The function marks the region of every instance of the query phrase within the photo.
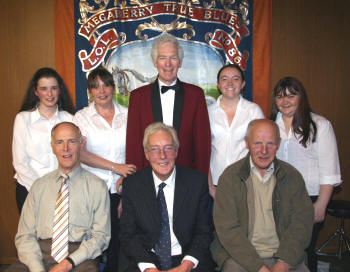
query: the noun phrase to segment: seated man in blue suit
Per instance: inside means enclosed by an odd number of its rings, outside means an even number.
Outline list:
[[[139,271],[143,272],[172,271],[213,271],[213,263],[210,257],[209,246],[212,239],[212,226],[210,216],[210,205],[207,176],[194,170],[175,164],[179,143],[175,129],[160,122],[151,124],[146,128],[143,143],[145,155],[151,166],[146,168],[127,178],[123,184],[123,210],[120,222],[120,234],[121,246],[124,257],[124,267],[121,271]]]

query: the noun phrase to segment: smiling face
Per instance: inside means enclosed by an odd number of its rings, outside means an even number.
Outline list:
[[[284,96],[281,90],[281,92],[275,97],[275,101],[278,109],[282,114],[285,117],[293,117],[296,112],[299,105],[300,96],[296,93],[296,94],[291,93],[287,88]]]
[[[247,149],[249,149],[251,158],[255,166],[261,175],[261,177],[265,175],[266,171],[274,159],[277,151],[279,147],[280,141],[276,131],[276,126],[272,125],[272,121],[266,120],[259,120],[252,126],[249,134],[245,139]]]
[[[245,85],[245,81],[243,81],[240,71],[239,71],[235,68],[231,67],[227,67],[220,72],[219,78],[217,83],[218,87],[222,94],[225,99],[234,99],[238,97],[243,89]]]
[[[171,134],[167,131],[159,130],[149,136],[147,150],[145,150],[145,155],[151,166],[154,172],[159,179],[163,181],[167,179],[171,174],[174,168],[177,155],[177,151],[174,144]]]
[[[60,89],[59,91],[59,86],[57,80],[53,77],[45,78],[47,77],[43,77],[38,80],[36,89],[34,90],[34,94],[39,98],[40,102],[39,107],[44,107],[48,108],[55,107],[59,97]]]
[[[51,144],[53,152],[56,156],[58,161],[59,167],[63,172],[67,174],[75,169],[79,164],[80,153],[81,141],[81,137],[77,128],[76,128],[71,124],[65,123],[56,127],[54,131]]]
[[[156,59],[153,60],[153,65],[157,68],[158,72],[158,77],[164,84],[171,85],[177,78],[177,74],[178,70],[181,66],[181,63],[176,45],[170,42],[166,42],[158,47],[158,53]]]
[[[99,76],[97,76],[95,82],[94,86],[90,88],[90,93],[94,102],[99,106],[103,106],[110,105],[112,102],[113,95],[114,91],[114,89],[112,85],[107,85],[101,80]]]

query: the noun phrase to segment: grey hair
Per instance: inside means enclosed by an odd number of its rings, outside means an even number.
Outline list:
[[[171,43],[175,45],[177,49],[178,55],[179,58],[181,63],[182,63],[184,56],[184,51],[182,47],[179,43],[177,39],[173,36],[169,34],[164,34],[153,43],[151,51],[151,57],[154,62],[157,59],[158,55],[158,50],[160,46],[166,43]]]
[[[179,142],[176,130],[173,127],[165,125],[164,123],[160,122],[156,122],[151,124],[145,129],[143,141],[143,145],[145,152],[148,148],[149,142],[149,137],[153,134],[159,131],[163,131],[168,132],[171,136],[173,140],[173,144],[174,144],[176,150],[178,150],[179,146]]]
[[[78,135],[80,143],[82,140],[82,135],[80,130],[78,126],[71,122],[64,121],[66,122],[62,122],[57,124],[52,128],[51,133],[51,143],[53,143],[54,134],[57,128],[62,125],[66,124],[71,126],[76,132]]]
[[[249,138],[251,135],[251,131],[254,126],[255,125],[259,123],[264,123],[262,122],[268,123],[273,126],[274,130],[275,128],[275,132],[277,139],[275,140],[279,141],[281,140],[280,135],[280,133],[279,128],[277,124],[271,120],[265,119],[256,119],[251,121],[250,121],[248,125],[245,137],[245,139],[249,139]]]

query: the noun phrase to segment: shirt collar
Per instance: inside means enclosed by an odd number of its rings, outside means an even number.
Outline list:
[[[216,107],[220,107],[220,103],[222,98],[222,95],[220,95],[217,99],[215,105],[216,103]]]
[[[222,95],[221,95],[217,98],[216,102],[216,106],[220,108],[221,108],[220,103],[222,99]],[[237,109],[239,108],[243,100],[241,95],[239,95],[239,100],[237,105]]]
[[[78,167],[77,167],[72,171],[67,174],[69,177],[68,181],[72,180],[73,179],[79,174],[82,169],[80,164],[79,163]],[[60,181],[60,177],[63,172],[61,169],[58,169],[58,176],[56,182]]]
[[[274,162],[271,163],[267,169],[265,174],[263,178],[260,173],[256,167],[255,166],[252,160],[251,156],[249,156],[250,166],[251,171],[255,174],[256,174],[259,179],[263,182],[267,181],[270,178],[274,171]]]
[[[40,120],[47,120],[43,117],[42,117],[39,111],[38,107],[37,106],[35,110],[31,112],[31,122],[34,123]],[[56,109],[55,113],[50,119],[56,118],[58,115],[59,113],[58,108],[56,105]]]
[[[96,109],[95,104],[95,102],[94,101],[89,104],[89,112],[90,116],[99,115],[99,114]],[[118,104],[116,104],[112,99],[112,101],[114,108],[114,112],[115,110],[114,116],[115,116],[121,112],[119,106],[118,108]]]
[[[176,84],[177,80],[177,79],[174,81],[169,85],[168,85],[163,82],[158,78],[159,91],[160,91],[162,86],[171,86]]]
[[[155,188],[157,189],[160,184],[164,182],[168,186],[174,188],[175,188],[175,181],[176,173],[175,166],[170,176],[164,181],[160,180],[156,175],[152,169],[153,180],[154,179]]]
[[[276,118],[275,122],[278,124],[283,124],[283,121],[281,112],[278,112]]]

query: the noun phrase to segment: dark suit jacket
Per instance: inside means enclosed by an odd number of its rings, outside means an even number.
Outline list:
[[[123,183],[123,210],[120,222],[120,238],[122,251],[127,257],[128,267],[128,271],[137,271],[136,264],[142,262],[157,263],[155,254],[151,250],[158,240],[161,228],[160,223],[160,216],[157,204],[155,188],[151,166],[128,177]],[[199,267],[205,267],[197,271],[211,271],[211,260],[209,250],[209,246],[212,239],[212,226],[210,212],[210,204],[207,180],[206,176],[194,170],[176,165],[176,171],[175,188],[173,214],[173,230],[182,248],[183,255],[189,255],[194,257],[199,260]]]
[[[176,163],[189,168],[195,169],[207,175],[209,168],[211,148],[211,134],[208,113],[203,90],[195,85],[180,82],[180,89],[175,93],[173,125],[178,134],[180,145],[177,158]],[[161,104],[159,90],[158,79],[152,84],[141,87],[131,92],[129,107],[126,140],[126,162],[136,164],[138,171],[150,165],[144,155],[142,143],[145,128],[151,123],[159,121],[163,121]]]

